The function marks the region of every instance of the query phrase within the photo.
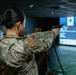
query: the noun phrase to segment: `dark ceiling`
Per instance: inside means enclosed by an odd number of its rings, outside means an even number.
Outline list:
[[[24,13],[25,12],[27,16],[36,17],[57,17],[72,16],[76,16],[76,0],[0,0],[0,14],[2,15],[5,10],[10,7],[15,6],[20,7],[23,11],[24,9]]]

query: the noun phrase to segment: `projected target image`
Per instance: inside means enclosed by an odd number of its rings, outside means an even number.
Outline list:
[[[60,34],[59,41],[60,44],[69,45],[76,45],[76,17],[61,17],[60,20],[60,24],[63,24],[63,26],[60,30]]]

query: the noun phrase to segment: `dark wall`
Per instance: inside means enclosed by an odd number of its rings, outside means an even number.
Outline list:
[[[59,23],[59,18],[40,18],[38,19],[39,23],[39,27],[43,28],[42,29],[42,31],[52,30],[51,29],[53,25],[58,25]]]
[[[26,23],[25,28],[23,33],[25,34],[29,34],[34,32],[34,28],[38,26],[38,20],[37,22],[36,18],[34,18],[26,17]]]

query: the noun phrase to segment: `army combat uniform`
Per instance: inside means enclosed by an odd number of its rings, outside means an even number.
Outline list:
[[[13,71],[13,69],[17,72],[17,74],[15,75],[38,75],[38,71],[35,59],[34,54],[42,51],[48,50],[48,48],[50,48],[53,42],[56,37],[57,36],[53,33],[55,32],[49,31],[45,31],[47,32],[41,32],[33,33],[24,38],[20,38],[19,36],[14,35],[10,35],[6,36],[1,40],[0,45],[0,50],[2,57],[2,58],[9,67],[13,68],[12,71]]]

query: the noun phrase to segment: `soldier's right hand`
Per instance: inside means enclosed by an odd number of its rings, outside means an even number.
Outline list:
[[[54,35],[58,36],[60,32],[60,29],[58,28],[52,28],[52,31],[56,34]]]

